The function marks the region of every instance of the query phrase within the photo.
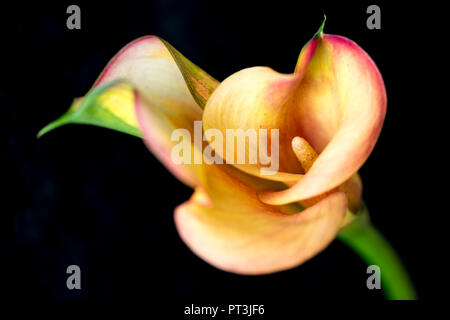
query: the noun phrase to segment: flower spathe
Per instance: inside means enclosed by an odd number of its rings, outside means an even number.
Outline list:
[[[361,195],[361,182],[357,172],[372,151],[381,129],[386,109],[386,95],[381,75],[372,60],[358,45],[345,37],[325,35],[320,32],[301,51],[295,70],[292,74],[281,74],[267,67],[257,67],[241,70],[220,83],[189,61],[165,41],[153,36],[143,37],[129,44],[112,59],[86,97],[78,99],[64,116],[42,130],[41,134],[64,123],[88,123],[115,129],[143,137],[145,144],[165,166],[180,180],[195,190],[192,197],[175,209],[175,223],[180,236],[193,252],[209,263],[223,270],[243,274],[263,274],[295,267],[317,254],[331,242],[344,224],[347,210],[355,211],[359,206]],[[171,161],[171,150],[178,142],[170,140],[174,129],[187,129],[193,137],[194,121],[203,121],[204,129],[213,128],[220,130],[260,128],[280,129],[280,171],[272,176],[260,176],[259,171],[260,165],[200,164],[176,164]],[[193,156],[204,149],[193,145]]]

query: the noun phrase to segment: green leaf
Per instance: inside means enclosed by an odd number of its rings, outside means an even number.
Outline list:
[[[110,111],[110,107],[108,104],[107,95],[111,96],[114,94],[117,102],[117,95],[121,96],[125,99],[133,98],[133,89],[131,85],[123,81],[118,80],[100,85],[90,92],[86,97],[75,99],[67,112],[62,116],[49,124],[39,131],[38,136],[39,137],[56,128],[69,123],[94,125],[111,129],[139,137],[142,137],[136,122],[126,121],[124,117],[120,117]],[[128,94],[132,95],[127,97]]]

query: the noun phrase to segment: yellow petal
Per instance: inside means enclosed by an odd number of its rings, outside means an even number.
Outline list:
[[[345,193],[347,197],[348,201],[348,207],[351,212],[356,213],[360,207],[361,203],[362,195],[362,182],[360,177],[358,173],[356,173],[349,178],[349,179],[339,186],[339,190]]]
[[[373,148],[381,130],[386,110],[386,94],[382,78],[374,62],[357,44],[346,38],[338,36],[325,35],[311,41],[300,57],[296,72],[304,75],[295,95],[295,107],[290,114],[296,133],[309,142],[319,155],[310,169],[298,183],[286,190],[279,192],[266,192],[260,196],[263,201],[270,204],[281,204],[310,198],[321,194],[338,186],[354,175],[366,160]],[[308,56],[314,51],[312,59]],[[309,64],[304,62],[309,59]]]
[[[167,48],[159,38],[152,36],[148,36],[135,40],[122,49],[109,63],[96,82],[94,88],[104,83],[120,79],[131,83],[140,93],[145,101],[151,101],[153,105],[164,112],[176,115],[180,118],[201,119],[202,112],[190,93],[182,74]],[[122,117],[129,119],[135,118],[134,105],[124,104],[111,109],[113,113],[120,113]]]
[[[335,188],[318,196],[300,201],[304,207],[308,207],[329,195],[330,193],[338,190],[343,192],[346,194],[348,201],[348,206],[350,211],[355,212],[359,209],[362,192],[362,182],[358,173],[355,173],[352,177],[339,186],[339,188]],[[306,172],[309,171],[318,156],[316,152],[305,139],[296,136],[292,141],[292,148],[302,166]],[[288,186],[292,186],[294,184],[288,184]]]
[[[247,138],[245,150],[237,149],[238,140],[231,149],[228,144],[229,140],[226,140],[226,145],[223,150],[215,150],[219,155],[229,163],[248,173],[268,179],[280,181],[297,181],[301,176],[303,170],[295,155],[291,149],[292,131],[289,125],[285,120],[289,115],[285,106],[289,104],[295,91],[301,79],[301,74],[288,75],[279,73],[267,67],[255,67],[242,70],[232,75],[221,83],[211,96],[204,109],[203,124],[205,131],[211,129],[218,129],[225,138],[229,130],[241,130],[245,133],[255,133],[255,136]],[[272,155],[274,151],[271,146],[274,140],[279,141],[279,155],[278,173],[271,175],[261,174],[261,168],[269,166],[261,162],[261,158],[259,155],[261,138],[260,129],[266,130],[268,156]],[[243,152],[245,156],[245,164],[239,164],[237,159],[239,152]],[[278,130],[279,140],[271,139],[273,130]],[[257,163],[250,163],[250,154],[256,155]]]
[[[140,127],[148,147],[178,179],[192,187],[199,184],[201,170],[199,164],[187,165],[174,163],[171,158],[172,148],[181,141],[182,137],[176,137],[179,141],[172,141],[174,129],[182,129],[191,136],[185,138],[191,141],[194,136],[194,121],[202,121],[202,109],[196,101],[208,98],[213,89],[218,85],[216,81],[184,57],[166,42],[154,36],[147,36],[134,41],[121,50],[111,61],[95,83],[94,87],[120,79],[130,83],[134,92],[134,99],[121,100],[117,99],[118,94],[113,92],[102,101],[102,106],[106,108],[121,119]],[[192,158],[197,150],[192,149]]]
[[[286,214],[284,208],[265,205],[258,200],[256,193],[261,188],[260,183],[252,178],[242,179],[237,176],[244,173],[237,173],[228,166],[208,166],[206,188],[197,188],[191,199],[175,209],[175,220],[180,236],[193,252],[206,261],[218,268],[227,271],[242,274],[264,274],[288,269],[301,264],[321,251],[335,238],[345,214],[347,203],[344,193],[334,193],[304,211],[292,214]]]
[[[143,117],[148,117],[151,124],[148,131],[153,140],[148,144],[159,159],[170,169],[175,170],[174,174],[184,182],[192,187],[197,185],[198,174],[182,166],[174,166],[169,162],[172,143],[171,138],[174,130],[179,128],[190,136],[194,127],[194,121],[201,121],[203,107],[209,96],[218,84],[218,82],[190,61],[165,41],[155,36],[147,36],[138,39],[125,46],[108,64],[88,94],[82,98],[76,99],[68,111],[61,117],[47,125],[39,132],[39,136],[62,125],[73,123],[96,125],[116,130],[137,136],[142,138],[137,118],[135,107],[135,99],[140,106],[147,105],[147,110],[141,112]],[[199,154],[193,150],[194,155]]]
[[[163,163],[166,168],[180,180],[189,186],[194,187],[200,184],[203,176],[202,164],[196,164],[194,161],[196,154],[201,156],[201,151],[193,145],[192,141],[193,135],[193,122],[195,118],[184,117],[178,118],[176,114],[168,113],[161,109],[156,105],[143,99],[137,90],[135,92],[135,107],[140,129],[146,145],[153,154]],[[189,147],[182,152],[190,152],[189,158],[187,162],[177,163],[173,161],[172,154],[176,145],[184,143],[186,143],[182,146]],[[179,140],[173,140],[172,132],[176,129],[181,129],[186,135],[175,137]]]

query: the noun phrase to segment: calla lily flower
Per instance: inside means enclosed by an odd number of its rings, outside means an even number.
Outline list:
[[[365,207],[361,200],[362,184],[358,172],[372,151],[380,133],[386,112],[386,93],[381,74],[369,55],[354,42],[344,37],[324,34],[322,25],[319,31],[302,49],[293,73],[281,74],[267,67],[253,67],[236,72],[220,83],[190,61],[165,41],[155,36],[142,37],[128,44],[111,60],[86,96],[76,99],[67,113],[41,130],[40,135],[67,123],[93,124],[117,130],[143,138],[147,147],[175,177],[195,190],[190,199],[175,208],[175,224],[182,239],[195,254],[219,269],[240,274],[265,274],[296,267],[316,255],[330,244],[338,234],[365,219]],[[189,164],[175,164],[171,158],[171,150],[179,143],[170,138],[175,129],[185,129],[194,137],[194,121],[202,121],[204,129],[214,128],[225,134],[225,129],[279,129],[279,171],[272,175],[261,175],[262,164],[199,164],[194,161]],[[212,141],[202,141],[199,146],[192,143],[192,159],[202,155],[203,148]],[[408,278],[400,263],[388,263],[396,277]],[[225,159],[224,150],[214,149],[215,153]],[[394,253],[392,260],[398,261]]]

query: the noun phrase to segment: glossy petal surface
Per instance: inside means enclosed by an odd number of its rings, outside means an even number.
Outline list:
[[[315,255],[325,248],[335,237],[343,220],[347,204],[346,198],[343,193],[334,193],[313,206],[298,213],[286,214],[284,207],[275,207],[266,205],[259,201],[256,195],[254,186],[247,182],[234,178],[232,173],[221,170],[208,171],[209,182],[206,189],[198,188],[190,200],[178,207],[175,212],[175,221],[181,237],[186,244],[200,257],[220,269],[241,274],[264,274],[283,270],[297,266]]]

